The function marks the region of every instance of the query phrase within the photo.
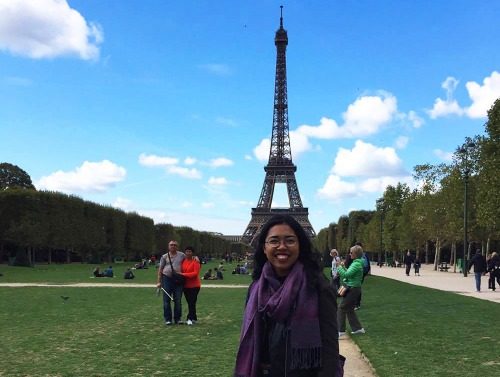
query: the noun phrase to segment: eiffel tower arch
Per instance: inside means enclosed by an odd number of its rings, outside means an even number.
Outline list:
[[[276,214],[288,214],[295,218],[301,225],[309,236],[313,237],[316,235],[308,219],[308,208],[303,207],[295,176],[297,168],[293,163],[290,143],[288,113],[286,61],[286,49],[288,42],[287,32],[283,27],[283,16],[281,7],[280,26],[275,35],[275,43],[277,52],[274,100],[273,123],[269,160],[264,169],[266,173],[261,193],[256,207],[252,208],[251,219],[240,241],[247,244],[254,244],[262,226],[266,223],[269,218]],[[289,208],[271,208],[274,191],[276,183],[286,184],[289,203]]]

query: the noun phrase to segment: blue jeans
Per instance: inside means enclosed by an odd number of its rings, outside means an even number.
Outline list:
[[[482,272],[474,272],[475,277],[476,289],[478,291],[480,291],[481,285],[481,280]]]
[[[176,285],[172,279],[164,275],[162,277],[162,287],[173,297],[174,301],[174,322],[177,323],[181,319],[182,311],[181,301],[183,289],[182,285]],[[164,317],[165,321],[172,322],[171,300],[169,296],[163,292],[163,305]]]

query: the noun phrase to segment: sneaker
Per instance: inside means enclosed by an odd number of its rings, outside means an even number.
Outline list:
[[[340,339],[341,338],[342,338],[346,336],[346,332],[345,331],[343,332],[339,332],[338,334]]]
[[[186,323],[188,324],[186,325],[192,325],[193,323],[189,318]]]
[[[361,309],[361,307],[360,306],[356,306],[354,309],[355,311]]]
[[[181,325],[184,323],[182,322],[184,321],[180,320],[176,322],[177,325]]]
[[[165,322],[167,326],[171,325],[171,321],[167,321]]]
[[[364,334],[365,332],[364,328],[359,329],[354,331],[351,331],[351,334]]]

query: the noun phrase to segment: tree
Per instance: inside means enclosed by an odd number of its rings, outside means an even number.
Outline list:
[[[35,190],[34,186],[29,175],[22,169],[15,165],[8,163],[0,163],[0,190],[5,190],[15,188],[28,189]]]
[[[482,225],[487,228],[491,235],[499,237],[500,221],[500,156],[500,99],[499,97],[488,112],[488,120],[486,124],[486,131],[487,135],[481,144],[479,162],[478,202],[478,222]]]

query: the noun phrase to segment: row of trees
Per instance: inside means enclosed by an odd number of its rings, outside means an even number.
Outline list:
[[[188,227],[175,227],[170,224],[154,224],[153,220],[133,212],[127,213],[121,210],[87,201],[75,196],[70,196],[60,193],[40,191],[31,188],[25,189],[18,186],[11,186],[7,189],[0,190],[0,257],[3,261],[16,255],[17,264],[25,265],[35,261],[51,262],[69,262],[73,261],[90,262],[110,262],[116,259],[130,261],[164,253],[170,240],[175,239],[183,246],[192,245],[199,253],[217,256],[227,253],[243,254],[249,250],[245,245],[230,242],[218,235],[194,230]]]
[[[377,251],[373,259],[377,259],[387,253],[394,258],[401,257],[401,253],[408,250],[423,255],[426,263],[433,260],[436,264],[443,259],[453,263],[464,254],[464,187],[467,179],[467,194],[468,220],[467,233],[468,239],[472,241],[465,250],[469,259],[473,247],[485,254],[497,250],[500,237],[500,99],[497,99],[488,113],[488,120],[485,126],[485,136],[476,136],[465,140],[464,144],[456,149],[452,163],[435,165],[425,164],[414,167],[414,177],[421,185],[413,190],[408,185],[399,183],[395,186],[388,186],[383,195],[377,202],[376,211],[353,211],[347,216],[341,216],[338,221],[321,230],[314,242],[319,250],[327,255],[330,249],[335,248],[344,253],[357,241],[362,241],[366,250]],[[449,250],[449,255],[440,255],[443,249]]]

